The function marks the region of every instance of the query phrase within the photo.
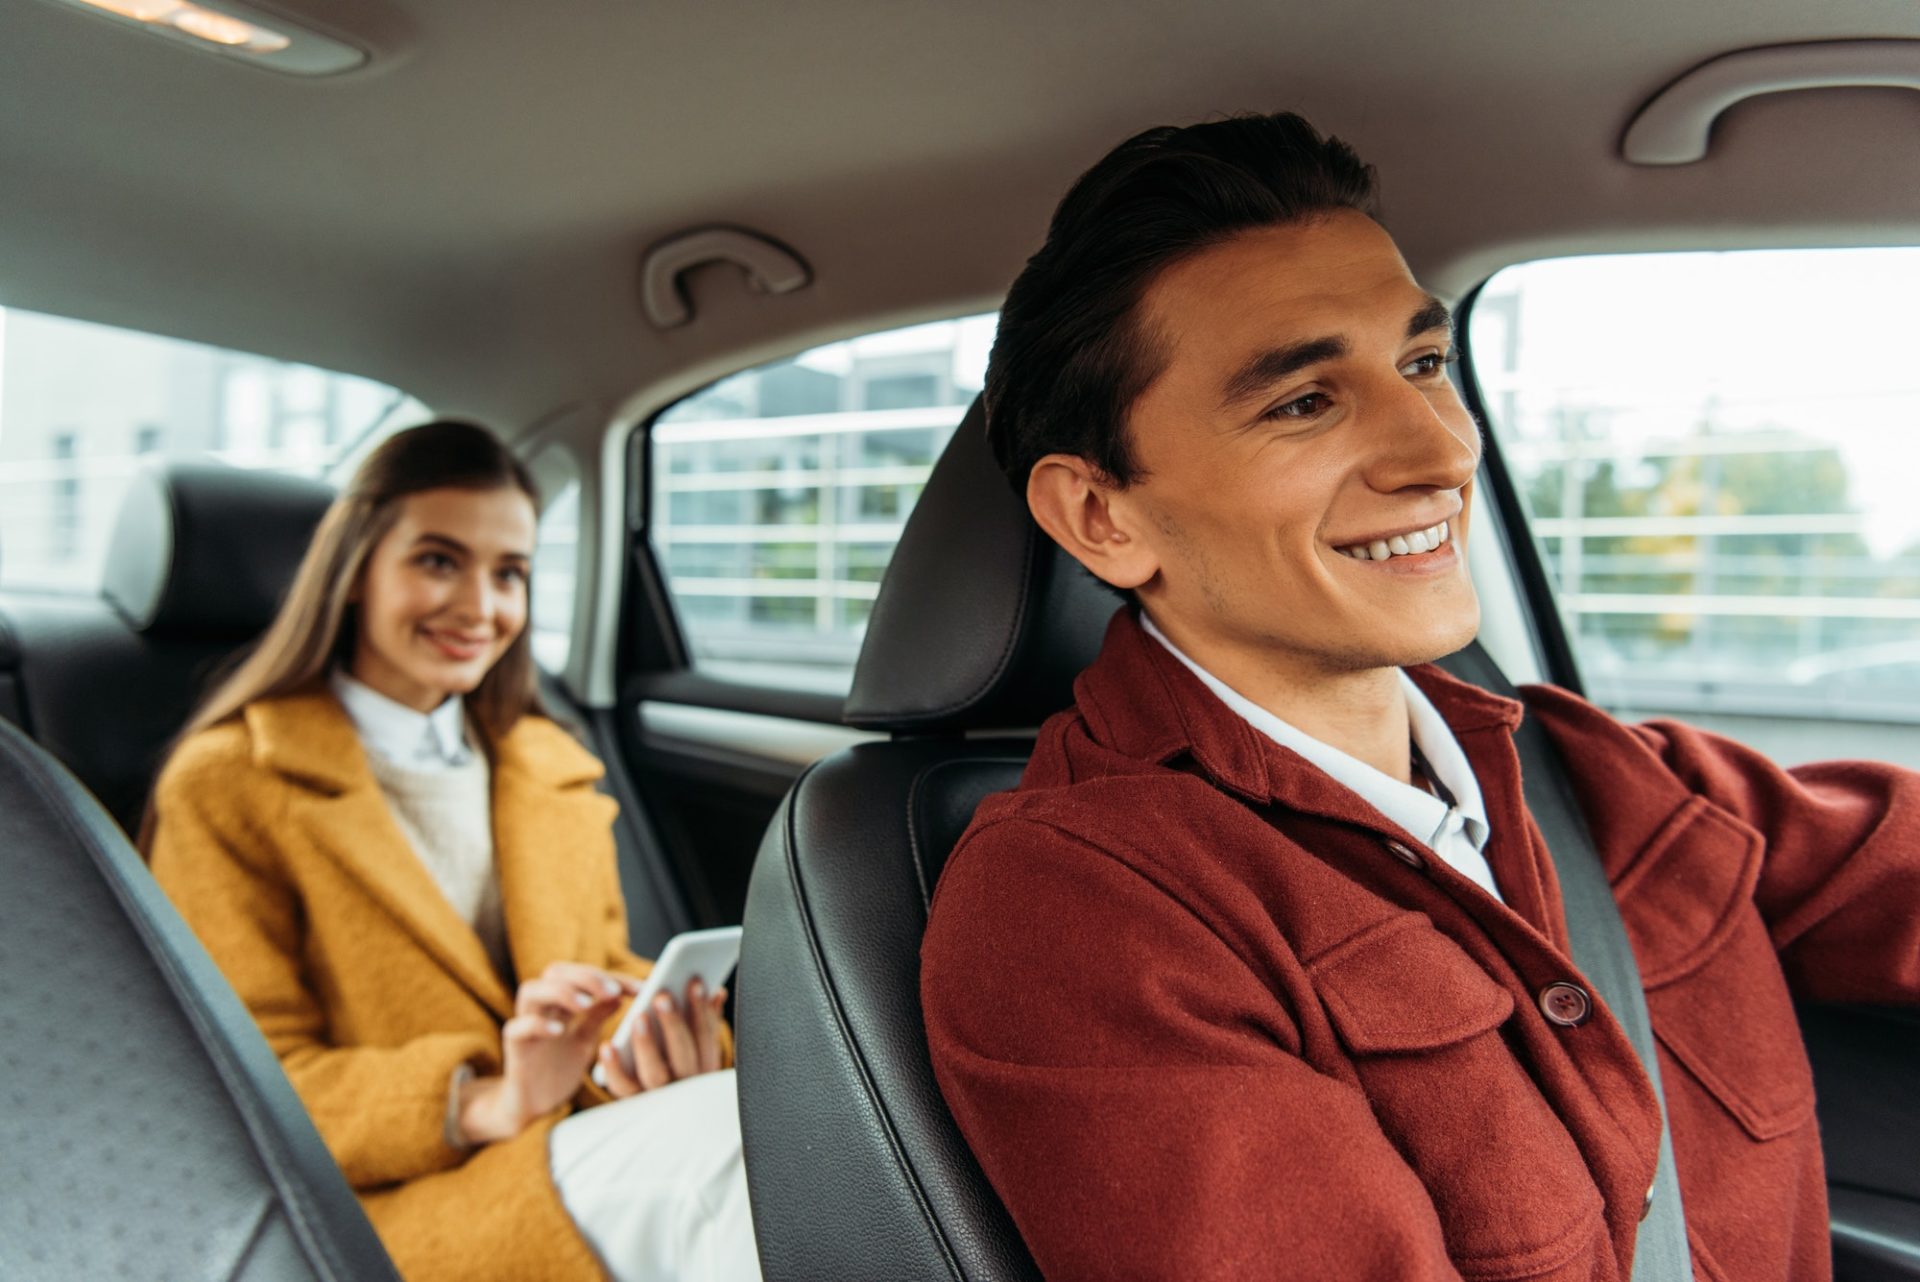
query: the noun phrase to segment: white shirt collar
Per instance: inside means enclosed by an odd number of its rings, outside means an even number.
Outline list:
[[[1475,853],[1484,849],[1489,833],[1482,796],[1470,766],[1443,718],[1403,669],[1399,673],[1408,708],[1412,738],[1455,803],[1453,807],[1423,789],[1407,784],[1301,731],[1227,686],[1175,646],[1142,610],[1140,618],[1143,629],[1192,672],[1224,704],[1273,741],[1293,751],[1354,792],[1400,828],[1439,850],[1452,829],[1459,828]]]
[[[340,667],[330,672],[329,683],[368,749],[394,765],[418,769],[465,765],[473,754],[466,737],[464,702],[457,696],[450,696],[429,713],[423,713],[396,701],[357,680]]]

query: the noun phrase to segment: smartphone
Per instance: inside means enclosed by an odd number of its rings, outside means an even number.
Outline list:
[[[724,984],[737,964],[743,929],[737,925],[682,933],[669,939],[610,1041],[629,1072],[635,1071],[630,1041],[637,1032],[646,1036],[642,1022],[656,994],[668,991],[683,1006],[686,987],[698,977],[709,994]],[[591,1074],[595,1084],[606,1087],[602,1068],[595,1064]]]

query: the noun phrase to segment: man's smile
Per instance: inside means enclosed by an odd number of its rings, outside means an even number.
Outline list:
[[[1451,527],[1449,521],[1444,520],[1434,525],[1379,536],[1335,548],[1342,555],[1361,561],[1377,561],[1430,555],[1443,550],[1452,556]]]

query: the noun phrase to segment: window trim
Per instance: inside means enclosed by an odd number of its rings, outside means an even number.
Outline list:
[[[1546,570],[1544,556],[1503,453],[1481,390],[1470,341],[1473,309],[1497,271],[1482,279],[1463,299],[1456,312],[1455,335],[1461,394],[1480,432],[1483,450],[1482,465],[1492,500],[1490,508],[1497,516],[1535,635],[1535,647],[1550,682],[1584,697],[1585,691],[1576,656]]]

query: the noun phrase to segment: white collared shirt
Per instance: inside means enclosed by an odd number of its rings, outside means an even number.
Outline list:
[[[474,754],[467,738],[463,699],[452,695],[427,714],[400,703],[362,683],[339,667],[330,674],[330,686],[354,725],[364,746],[391,764],[415,771],[429,772],[465,766]]]
[[[1490,832],[1481,793],[1469,763],[1439,712],[1403,669],[1399,673],[1408,711],[1412,739],[1444,789],[1455,799],[1452,805],[1425,790],[1399,780],[1307,734],[1238,693],[1196,663],[1169,640],[1143,611],[1139,617],[1144,630],[1185,666],[1225,705],[1270,739],[1301,756],[1359,796],[1406,833],[1423,839],[1432,852],[1498,900],[1501,896],[1483,851]]]

